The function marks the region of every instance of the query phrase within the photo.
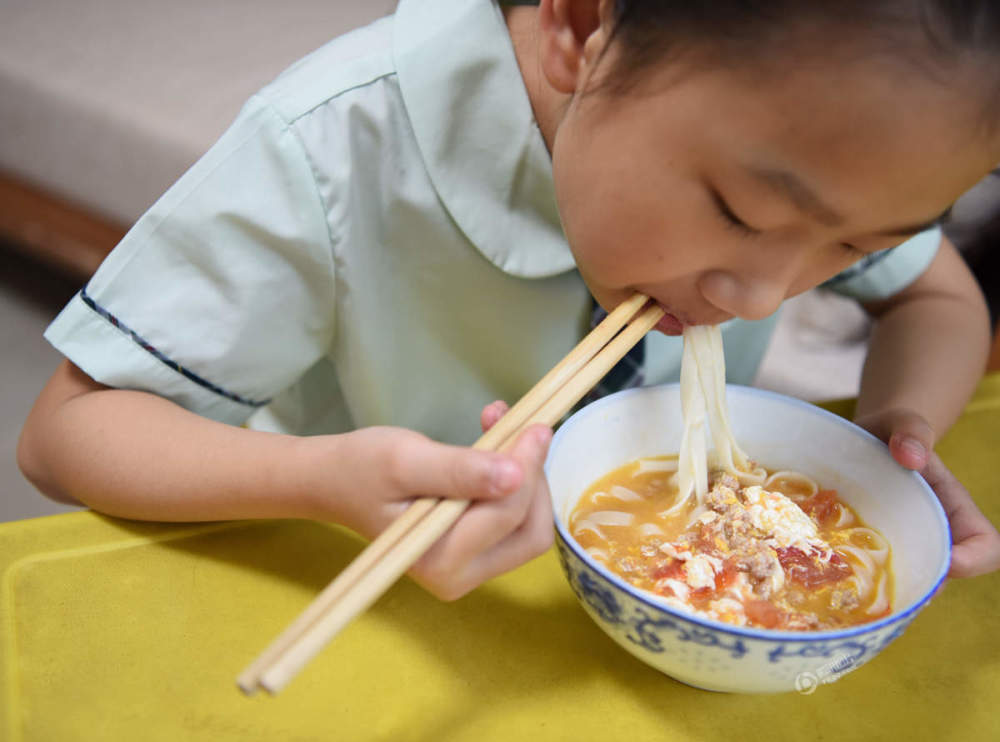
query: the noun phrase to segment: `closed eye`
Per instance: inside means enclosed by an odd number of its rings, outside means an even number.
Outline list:
[[[718,191],[714,189],[710,189],[710,195],[721,220],[728,228],[738,232],[745,236],[757,236],[761,234],[761,231],[754,228],[747,224],[738,216],[735,213]]]
[[[860,249],[849,243],[838,243],[838,246],[855,259],[860,259],[870,254]]]

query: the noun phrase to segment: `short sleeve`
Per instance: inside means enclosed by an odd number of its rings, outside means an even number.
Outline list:
[[[884,299],[904,289],[925,271],[935,256],[940,245],[942,234],[938,227],[921,233],[895,247],[868,256],[828,281],[823,286],[838,293],[863,302]]]
[[[112,386],[153,392],[211,419],[238,424],[301,376],[329,348],[333,333],[334,279],[330,229],[310,162],[294,129],[259,97],[249,102],[229,130],[134,226],[85,287],[48,327],[46,337],[57,349],[97,381]]]

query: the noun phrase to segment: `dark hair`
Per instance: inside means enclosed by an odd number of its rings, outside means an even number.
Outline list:
[[[1000,110],[1000,0],[615,0],[612,39],[622,47],[618,62],[599,86],[620,93],[632,88],[641,71],[667,59],[688,55],[709,56],[718,62],[768,63],[767,49],[787,49],[795,53],[808,53],[812,48],[889,53],[904,59],[947,81],[958,63],[972,63],[976,72],[974,85],[981,90],[987,118],[996,126]]]

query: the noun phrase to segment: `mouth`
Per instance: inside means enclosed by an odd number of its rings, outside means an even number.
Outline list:
[[[667,311],[654,327],[654,329],[666,335],[673,336],[677,336],[682,334],[685,326],[683,322],[677,317]]]
[[[677,336],[682,334],[685,327],[695,325],[700,323],[690,316],[674,309],[655,299],[652,299],[655,303],[665,314],[653,328],[666,335],[673,336]]]
[[[659,307],[666,313],[653,328],[664,334],[672,336],[682,335],[685,327],[701,325],[711,325],[718,324],[729,318],[725,317],[710,320],[697,318],[678,312],[672,311],[660,302],[656,302]]]
[[[685,327],[720,324],[732,318],[732,315],[716,311],[700,312],[696,315],[689,314],[666,304],[653,296],[651,292],[646,291],[641,287],[633,289],[650,297],[651,302],[658,306],[664,313],[653,329],[665,335],[672,336],[682,336]],[[602,306],[609,306],[614,307],[630,294],[626,294],[625,298],[617,297],[607,302],[601,302]]]

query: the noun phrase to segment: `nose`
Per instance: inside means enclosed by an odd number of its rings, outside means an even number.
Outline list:
[[[766,318],[775,312],[789,293],[793,279],[782,272],[767,274],[738,275],[733,272],[721,270],[713,270],[702,275],[699,281],[699,289],[706,300],[728,314],[748,320],[758,320]]]

